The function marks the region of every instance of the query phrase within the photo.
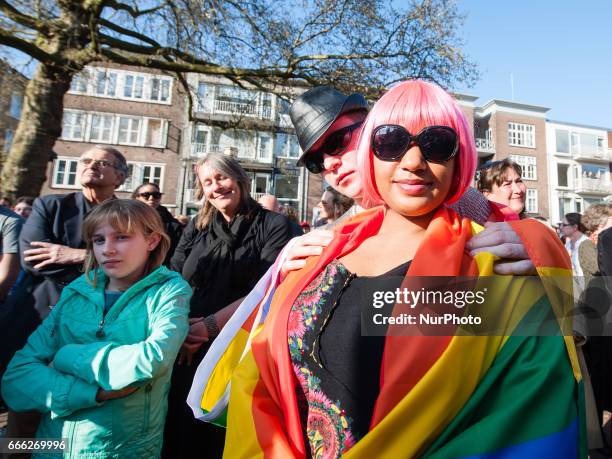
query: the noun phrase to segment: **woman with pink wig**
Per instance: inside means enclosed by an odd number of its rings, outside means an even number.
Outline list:
[[[304,268],[289,274],[275,292],[266,321],[232,377],[224,457],[341,457],[386,458],[430,456],[440,458],[489,455],[508,457],[576,457],[579,453],[579,375],[572,341],[559,336],[523,336],[515,332],[526,318],[531,325],[558,309],[542,286],[510,290],[511,275],[502,284],[491,284],[489,295],[495,300],[493,319],[505,336],[476,336],[459,327],[422,327],[405,316],[418,320],[433,305],[419,299],[408,307],[403,292],[416,291],[425,277],[492,276],[494,257],[491,253],[468,254],[466,244],[479,227],[446,207],[460,197],[470,184],[476,164],[476,148],[466,118],[452,97],[433,83],[408,80],[393,87],[372,108],[359,138],[358,157],[365,206],[375,206],[336,228],[334,241],[318,256],[309,258]],[[540,227],[522,223],[514,228],[522,238],[529,237],[528,252],[538,269],[567,270],[569,264],[563,246]],[[452,303],[453,317],[463,320],[469,311]]]

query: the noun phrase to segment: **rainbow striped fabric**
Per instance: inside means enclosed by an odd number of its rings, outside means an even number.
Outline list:
[[[427,457],[438,458],[479,457],[495,458],[554,457],[586,457],[581,376],[571,336],[521,336],[510,331],[504,336],[387,336],[380,376],[381,384],[369,433],[346,453],[346,457],[367,458]],[[294,377],[287,342],[287,321],[290,308],[299,294],[331,260],[351,251],[380,228],[383,217],[382,209],[373,209],[358,216],[338,229],[338,236],[320,257],[310,258],[305,268],[289,275],[276,289],[272,299],[253,307],[237,352],[226,352],[232,359],[221,357],[212,371],[224,376],[206,381],[206,389],[199,392],[200,410],[211,412],[210,394],[227,393],[227,378],[231,378],[225,457],[264,457],[279,458],[308,456],[296,401]],[[524,288],[510,293],[505,282],[499,282],[499,291],[488,293],[498,300],[500,310],[517,309],[532,322],[554,313],[561,329],[568,330],[562,321],[567,307],[551,285],[565,280],[571,286],[571,267],[565,250],[556,236],[536,220],[510,222],[523,241],[542,279],[556,279],[540,283],[540,291]],[[465,243],[477,230],[468,220],[458,218],[451,210],[440,209],[431,223],[406,276],[492,276],[494,256],[483,253],[472,259],[465,251]],[[265,323],[261,326],[263,311],[269,307]]]

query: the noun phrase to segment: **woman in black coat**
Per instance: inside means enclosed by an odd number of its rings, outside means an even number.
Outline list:
[[[160,216],[164,225],[167,235],[170,237],[171,245],[163,265],[170,266],[170,261],[175,250],[180,240],[183,230],[183,228],[179,221],[175,219],[168,209],[161,204],[161,199],[163,194],[157,184],[148,182],[141,185],[132,193],[132,198],[139,200],[154,208]]]
[[[213,314],[248,294],[273,263],[283,247],[293,235],[290,221],[284,216],[264,209],[251,198],[249,192],[249,178],[237,161],[229,156],[221,154],[210,154],[197,163],[198,189],[198,199],[205,198],[205,204],[196,217],[192,219],[185,229],[171,262],[172,269],[179,271],[194,289],[190,307],[191,323],[203,322],[207,329],[209,338],[214,338],[219,330]],[[192,349],[187,362],[177,363],[173,371],[162,456],[167,458],[190,457],[194,451],[200,452],[203,457],[222,457],[225,430],[196,420],[185,402],[197,367],[209,346],[209,342],[196,349]]]

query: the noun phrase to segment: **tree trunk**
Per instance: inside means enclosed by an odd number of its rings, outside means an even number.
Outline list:
[[[13,198],[25,195],[32,196],[38,196],[45,180],[48,163],[53,157],[52,147],[62,132],[63,102],[64,94],[68,91],[74,71],[61,67],[57,67],[41,63],[27,86],[20,121],[10,151],[3,168],[0,183],[1,192]]]

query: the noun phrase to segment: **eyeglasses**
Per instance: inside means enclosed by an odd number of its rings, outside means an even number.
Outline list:
[[[363,125],[363,121],[361,121],[338,130],[331,134],[325,141],[322,146],[315,151],[307,154],[304,160],[304,165],[312,174],[319,174],[325,170],[324,163],[324,155],[336,156],[344,153],[351,142],[352,138],[354,132]]]
[[[102,168],[112,167],[115,168],[115,164],[111,161],[105,160],[97,160],[92,158],[88,158],[87,157],[83,158],[80,158],[79,161],[82,165],[86,166],[95,165],[99,166]]]
[[[161,199],[163,193],[159,192],[141,192],[143,193],[139,193],[139,196],[147,200],[151,197],[152,197],[156,200]]]
[[[423,129],[416,135],[410,134],[404,127],[397,125],[381,125],[375,129],[372,135],[372,148],[375,156],[383,161],[399,161],[409,149],[413,143],[420,147],[421,153],[428,162],[441,163],[447,162],[457,153],[459,145],[457,132],[453,128],[446,126],[430,126]]]
[[[571,225],[573,224],[568,223],[564,223],[562,222],[558,225],[561,227],[573,226]]]

